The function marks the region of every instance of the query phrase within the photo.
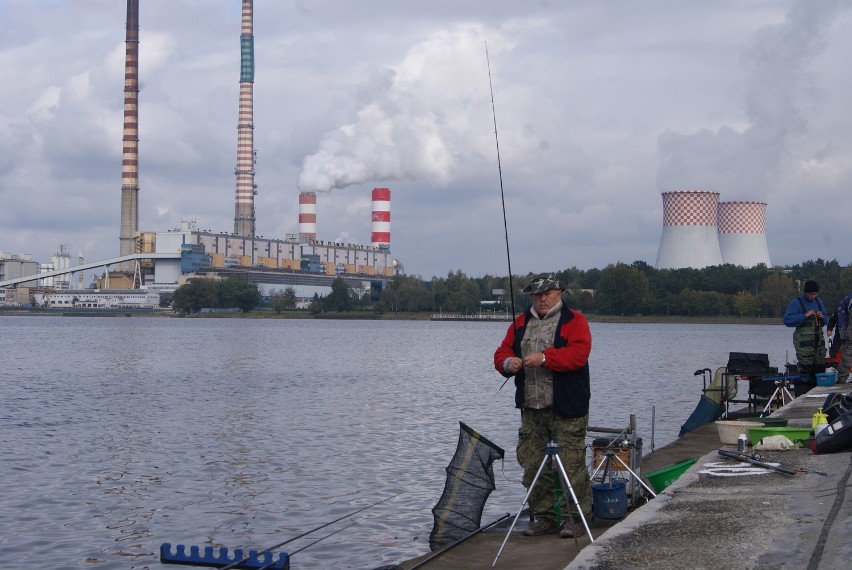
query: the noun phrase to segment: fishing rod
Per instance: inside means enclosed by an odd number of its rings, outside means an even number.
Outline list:
[[[305,532],[299,535],[257,552],[258,556],[276,549],[284,545],[345,519],[392,499],[403,493],[398,493],[380,501],[364,507],[344,516]],[[242,559],[234,562],[223,567],[219,570],[231,570],[249,560],[250,556],[247,556]]]
[[[507,261],[509,277],[509,284],[510,300],[512,308],[512,317],[513,327],[516,318],[515,307],[513,277],[509,247],[506,210],[499,145],[495,103],[494,99],[492,79],[490,67],[490,61],[486,41],[485,46],[485,50],[488,73],[494,129],[500,189],[506,248]]]
[[[506,210],[501,161],[499,147],[499,143],[493,87],[490,65],[490,60],[487,47],[487,42],[485,42],[485,50],[488,74],[492,111],[497,159],[503,220],[509,281],[510,302],[512,310],[512,327],[516,334],[517,331],[514,293],[513,274],[511,267],[511,260],[508,235]],[[510,378],[506,378],[497,391],[501,390]]]
[[[455,547],[473,537],[497,525],[511,516],[510,512],[509,512],[492,522],[471,532],[452,543],[431,554],[413,566],[410,567],[409,570],[414,570],[422,567],[436,558],[444,554]]]
[[[755,453],[751,454],[741,453],[723,449],[719,449],[718,453],[723,456],[745,462],[781,473],[789,475],[795,475],[798,471],[780,465],[776,465],[763,461],[763,457],[759,454]]]
[[[288,556],[291,557],[297,553],[302,551],[334,535],[339,533],[356,524],[358,521],[351,523],[318,539],[313,541],[306,545],[298,549],[288,553]],[[259,567],[255,570],[267,570],[275,566],[279,562],[275,561],[270,563]]]

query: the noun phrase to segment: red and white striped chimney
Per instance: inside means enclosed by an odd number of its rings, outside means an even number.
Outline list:
[[[124,101],[122,173],[120,220],[120,256],[136,253],[136,240],[138,233],[138,115],[138,54],[139,32],[139,9],[138,0],[127,0],[126,43]]]
[[[299,234],[306,237],[311,241],[316,241],[316,194],[313,192],[301,192],[299,196]]]
[[[253,140],[253,93],[254,67],[253,0],[242,0],[242,20],[240,41],[241,47],[241,62],[238,128],[237,163],[235,169],[236,181],[234,234],[241,236],[255,237],[255,154]]]
[[[390,244],[390,192],[389,188],[374,188],[372,191],[372,222],[371,245],[375,247],[389,248]]]

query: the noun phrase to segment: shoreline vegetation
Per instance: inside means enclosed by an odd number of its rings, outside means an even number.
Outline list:
[[[81,317],[146,317],[179,318],[250,319],[296,319],[319,320],[389,320],[430,321],[439,314],[428,312],[419,312],[377,313],[373,311],[363,310],[322,312],[314,314],[306,310],[290,310],[279,313],[269,310],[255,310],[247,313],[239,312],[215,313],[197,313],[182,315],[169,310],[157,309],[55,309],[8,307],[0,307],[0,316],[58,316]],[[646,323],[691,324],[719,324],[778,325],[783,324],[779,317],[746,317],[722,316],[718,317],[662,315],[601,315],[593,313],[583,313],[590,323],[627,323],[642,324]],[[450,322],[496,322],[509,323],[511,319],[478,318],[474,315],[460,315],[456,319],[444,314],[435,321]]]

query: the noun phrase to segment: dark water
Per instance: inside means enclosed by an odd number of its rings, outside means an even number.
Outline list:
[[[261,547],[273,545],[383,499],[390,500],[284,547],[291,552],[351,522],[356,524],[292,556],[292,568],[372,568],[426,554],[434,506],[443,490],[446,466],[454,451],[461,420],[506,450],[505,462],[495,464],[497,487],[485,506],[483,524],[516,510],[524,496],[514,452],[518,422],[511,382],[498,391],[503,379],[492,369],[491,358],[507,323],[399,322],[110,318],[0,317],[0,556],[2,567],[123,569],[161,567],[157,554],[161,543]],[[656,409],[655,446],[671,442],[699,399],[701,380],[693,371],[725,365],[729,351],[769,353],[771,365],[783,367],[793,336],[784,326],[594,324],[593,329],[591,425],[621,427],[636,413],[647,453],[651,449],[651,410]]]

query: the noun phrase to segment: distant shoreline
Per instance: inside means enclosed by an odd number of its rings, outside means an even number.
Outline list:
[[[255,311],[248,313],[223,313],[180,315],[164,310],[130,310],[114,309],[62,310],[10,307],[0,307],[0,316],[62,316],[85,317],[145,317],[190,318],[245,319],[301,319],[324,320],[392,320],[431,321],[434,313],[428,312],[410,313],[404,312],[379,314],[372,311],[329,312],[314,315],[307,311],[286,311],[278,314],[273,311]],[[779,325],[783,323],[780,317],[704,317],[636,315],[631,316],[617,315],[602,315],[591,313],[583,314],[590,323],[655,324],[718,324]],[[510,320],[479,320],[471,319],[458,322],[499,322],[508,323]]]

